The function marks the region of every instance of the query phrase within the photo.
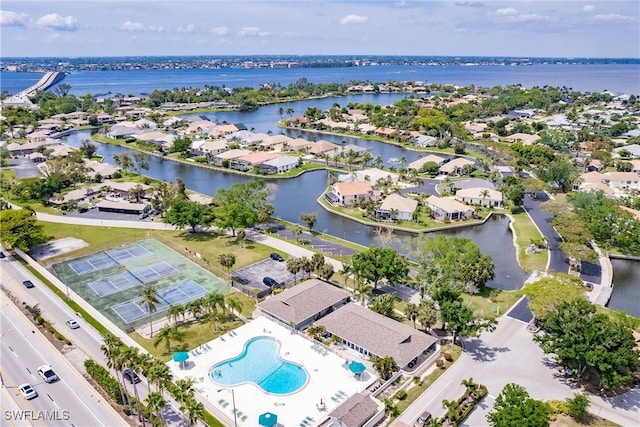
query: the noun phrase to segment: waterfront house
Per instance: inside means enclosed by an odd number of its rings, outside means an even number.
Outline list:
[[[376,127],[370,124],[367,123],[357,124],[357,130],[362,133],[373,133],[376,129]]]
[[[60,141],[48,138],[42,140],[38,140],[33,142],[29,142],[21,143],[13,142],[7,145],[7,149],[12,157],[25,156],[38,151],[42,147],[48,148],[56,145],[60,145]]]
[[[356,155],[356,156],[360,156],[364,154],[369,149],[362,147],[360,147],[356,145],[352,144],[346,144],[348,145],[340,146],[340,147],[337,152],[342,158],[347,158],[349,154],[352,150]]]
[[[259,145],[261,149],[274,148],[277,146],[285,146],[293,139],[285,135],[274,135],[272,136],[267,136],[267,138],[262,141]]]
[[[340,145],[335,144],[325,140],[321,140],[312,144],[308,150],[309,154],[312,154],[317,156],[324,154],[331,155],[337,152],[340,147]]]
[[[455,198],[467,204],[475,205],[479,205],[499,208],[503,206],[503,194],[499,191],[482,187],[471,188],[461,189],[456,192]]]
[[[232,150],[225,151],[213,156],[212,163],[218,166],[224,166],[228,167],[230,164],[230,162],[236,159],[247,155],[253,152],[247,149],[230,149]]]
[[[219,139],[217,140],[208,140],[201,144],[200,149],[201,153],[209,158],[214,157],[219,154],[225,152],[229,150],[227,142],[224,140]]]
[[[433,216],[436,220],[443,221],[449,220],[454,221],[466,219],[472,217],[474,211],[471,207],[460,202],[450,197],[443,197],[431,196],[424,201],[433,212]]]
[[[85,166],[87,174],[90,178],[94,178],[98,175],[104,179],[108,179],[112,177],[115,173],[119,171],[120,169],[108,163],[99,162],[94,160],[84,159]]]
[[[495,189],[495,184],[490,181],[482,179],[474,178],[470,178],[468,179],[464,179],[451,181],[451,185],[454,193],[462,189],[480,188],[485,189]]]
[[[475,165],[476,164],[472,161],[462,157],[454,159],[440,167],[439,173],[449,175],[460,175],[465,172],[467,168]]]
[[[142,189],[142,193],[138,196],[144,197],[146,192],[152,188],[149,185],[132,182],[105,181],[104,184],[111,188],[111,193],[120,198],[131,201],[136,200],[136,196],[135,192],[138,187]]]
[[[399,179],[399,174],[376,168],[367,168],[369,169],[355,170],[346,174],[342,174],[338,176],[338,181],[343,182],[366,182],[374,184],[381,180],[383,180],[389,183],[397,183]]]
[[[293,325],[294,329],[303,330],[322,317],[349,302],[351,294],[337,287],[318,279],[310,279],[256,304],[260,314],[275,321],[288,326]]]
[[[332,186],[331,190],[325,193],[325,200],[335,206],[353,206],[361,202],[365,202],[369,200],[375,201],[379,200],[380,192],[374,190],[371,184],[367,182],[338,182]]]
[[[418,205],[417,200],[401,196],[401,195],[393,193],[386,197],[382,204],[375,212],[375,216],[377,220],[386,221],[403,220],[408,221],[412,221]]]
[[[110,128],[106,136],[112,139],[125,139],[134,135],[138,133],[139,129],[134,126],[130,125],[123,124],[119,124]]]
[[[58,157],[65,157],[71,152],[75,150],[75,148],[65,144],[61,144],[57,145],[53,145],[49,147],[48,148],[48,156],[49,158]]]
[[[235,124],[225,124],[219,125],[213,128],[208,130],[207,132],[209,136],[215,138],[234,133],[240,130]]]
[[[436,338],[402,323],[372,311],[354,303],[349,303],[313,323],[324,327],[328,335],[339,337],[341,343],[368,358],[375,356],[382,357],[392,357],[400,369],[406,369],[410,364],[414,365],[418,359],[434,350],[436,345]]]
[[[158,144],[160,145],[168,143],[173,143],[176,138],[175,135],[167,133],[160,131],[155,130],[151,131],[140,133],[135,137],[139,140],[150,143]]]
[[[399,133],[398,130],[391,128],[380,127],[375,129],[375,134],[382,137],[390,138]]]
[[[300,138],[290,140],[287,144],[286,149],[290,151],[300,151],[307,152],[309,148],[311,148],[312,147],[314,143],[310,141]]]
[[[446,159],[442,157],[435,155],[430,154],[420,158],[408,164],[408,169],[420,171],[426,163],[433,162],[437,164],[440,167],[444,165],[446,161]]]
[[[283,173],[295,169],[300,163],[300,158],[292,156],[282,155],[269,160],[263,162],[257,165],[258,169],[268,174]]]
[[[230,162],[230,168],[242,171],[247,171],[260,164],[269,160],[279,157],[279,155],[274,153],[264,152],[252,152],[248,154],[237,158],[232,159]]]

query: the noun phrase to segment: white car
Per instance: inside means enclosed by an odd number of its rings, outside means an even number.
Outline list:
[[[57,381],[59,379],[57,375],[53,370],[50,365],[43,365],[37,368],[38,373],[43,379],[45,382],[49,383]]]
[[[68,319],[70,320],[65,321],[65,323],[68,327],[72,329],[76,329],[80,327],[79,323],[77,321],[73,319]]]
[[[38,396],[38,394],[35,390],[30,384],[26,383],[19,386],[19,390],[23,397],[27,400],[33,399],[34,398]]]

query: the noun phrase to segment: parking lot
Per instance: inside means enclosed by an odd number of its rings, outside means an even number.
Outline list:
[[[231,271],[232,276],[236,278],[237,281],[249,286],[262,290],[270,289],[263,282],[263,277],[270,277],[274,279],[279,283],[285,283],[286,288],[292,285],[294,281],[294,277],[286,268],[286,262],[279,262],[268,258],[245,267]],[[298,273],[298,277],[301,277],[301,273]]]
[[[66,213],[67,216],[103,220],[113,220],[132,221],[149,222],[153,220],[153,217],[149,216],[143,219],[140,218],[139,214],[134,214],[113,212],[101,211],[99,209],[95,208],[82,213],[75,211]]]

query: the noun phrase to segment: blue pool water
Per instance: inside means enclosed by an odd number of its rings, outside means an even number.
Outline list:
[[[245,383],[253,383],[268,393],[275,394],[290,394],[302,388],[308,380],[308,375],[302,366],[286,361],[279,357],[278,352],[279,343],[274,339],[269,337],[255,337],[247,342],[242,353],[235,358],[218,363],[211,368],[210,377],[215,383],[227,386],[233,386]]]

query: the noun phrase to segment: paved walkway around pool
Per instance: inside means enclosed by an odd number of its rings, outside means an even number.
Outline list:
[[[235,399],[238,426],[256,426],[259,415],[266,412],[277,414],[279,423],[286,427],[299,427],[306,418],[306,427],[317,425],[327,418],[328,414],[350,396],[365,389],[370,384],[378,378],[369,371],[365,381],[358,380],[344,365],[345,360],[332,352],[314,350],[314,343],[302,335],[294,334],[290,330],[263,317],[260,317],[233,331],[233,335],[226,334],[202,346],[199,355],[190,352],[189,362],[183,370],[173,361],[168,362],[175,378],[191,377],[196,380],[195,388],[201,397],[208,400],[213,406],[233,420],[233,399]],[[247,384],[231,387],[224,387],[213,382],[209,376],[211,367],[217,363],[235,357],[242,352],[247,341],[257,336],[268,336],[277,339],[280,343],[279,353],[282,358],[302,365],[309,376],[309,381],[301,390],[290,395],[279,395],[269,394],[253,384]],[[327,408],[323,411],[319,410],[317,406],[321,400]],[[344,392],[340,397],[335,397],[338,392]]]

